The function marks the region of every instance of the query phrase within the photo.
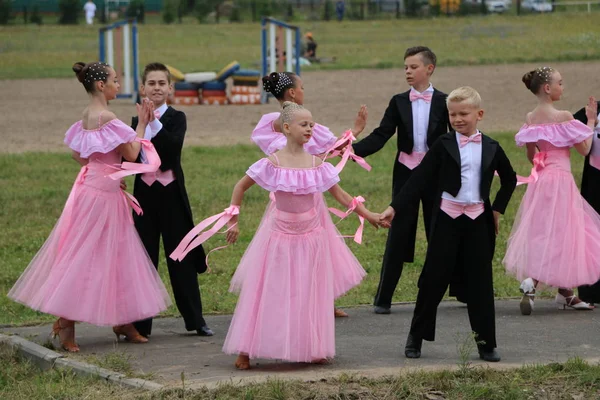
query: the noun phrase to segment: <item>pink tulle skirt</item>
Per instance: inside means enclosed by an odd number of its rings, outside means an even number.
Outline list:
[[[104,326],[121,325],[154,316],[169,306],[169,296],[150,259],[131,220],[131,211],[123,194],[119,189],[119,182],[104,178],[101,171],[95,175],[90,170],[90,176],[85,183],[78,182],[74,186],[61,216],[47,240],[8,294],[10,298],[39,311],[72,320]]]
[[[322,195],[315,196],[315,207],[302,213],[290,213],[279,210],[271,203],[255,236],[245,253],[232,280],[231,291],[240,290],[240,295],[222,351],[228,354],[246,353],[252,358],[280,359],[295,362],[310,362],[316,359],[329,358],[335,355],[334,299],[360,283],[366,273],[345,243],[333,223],[325,206]]]
[[[600,217],[580,194],[570,171],[569,152],[565,151],[548,151],[546,165],[541,171],[537,182],[529,184],[522,201],[509,238],[506,252],[503,262],[507,270],[521,280],[530,277],[544,284],[556,287],[568,288],[597,282],[600,277]]]

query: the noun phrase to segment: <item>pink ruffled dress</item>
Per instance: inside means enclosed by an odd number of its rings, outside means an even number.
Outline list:
[[[251,138],[261,149],[266,155],[270,155],[277,151],[282,149],[287,144],[287,138],[281,133],[274,130],[273,124],[280,116],[280,112],[275,112],[263,115],[252,133]],[[319,124],[315,124],[313,131],[313,135],[309,141],[304,145],[304,149],[310,154],[315,155],[322,154],[328,151],[337,139],[328,128]]]
[[[83,158],[89,159],[89,163],[81,168],[61,215],[47,240],[8,294],[10,298],[39,311],[68,319],[103,326],[121,325],[155,316],[170,305],[169,296],[150,259],[133,224],[128,198],[120,188],[120,181],[106,176],[120,170],[121,156],[116,148],[121,144],[136,141],[136,133],[122,121],[115,119],[94,130],[83,129],[81,121],[74,124],[65,134],[65,143]],[[154,150],[151,146],[145,152]]]
[[[600,217],[580,194],[571,172],[570,159],[570,147],[585,140],[591,136],[592,132],[587,126],[576,120],[563,123],[536,125],[524,125],[516,136],[517,146],[523,146],[527,143],[536,143],[540,151],[536,156],[538,179],[528,185],[527,190],[523,198],[514,223],[503,262],[507,270],[521,280],[531,277],[544,284],[556,287],[568,288],[597,282],[600,278]]]
[[[230,291],[240,291],[238,303],[222,350],[228,354],[247,353],[250,358],[280,359],[295,362],[310,362],[316,359],[329,358],[335,356],[335,333],[334,316],[331,309],[334,299],[360,283],[366,273],[345,243],[332,221],[322,195],[339,181],[338,172],[332,165],[326,162],[316,167],[299,169],[277,166],[267,159],[262,159],[251,166],[247,173],[258,185],[274,194],[275,200],[270,203],[255,235],[244,255],[232,279]]]

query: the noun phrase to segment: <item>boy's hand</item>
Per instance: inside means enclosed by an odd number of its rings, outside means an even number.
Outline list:
[[[355,121],[354,126],[352,129],[353,136],[357,137],[363,131],[366,125],[368,115],[367,106],[365,105],[361,105]]]
[[[497,211],[493,211],[493,215],[495,228],[495,234],[498,235],[499,233],[499,225],[500,213]]]
[[[124,179],[121,179],[120,182],[120,187],[122,190],[126,190],[127,189],[127,185]]]
[[[386,228],[387,228],[391,227],[391,223],[395,216],[395,210],[390,206],[382,213],[381,214],[379,220],[379,226]]]
[[[590,96],[588,100],[588,104],[586,106],[586,116],[589,122],[590,121],[595,121],[597,120],[598,112],[596,99],[592,96]]]

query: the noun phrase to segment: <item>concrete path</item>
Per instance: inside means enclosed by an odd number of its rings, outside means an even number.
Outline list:
[[[259,381],[271,376],[312,380],[345,372],[371,376],[398,374],[405,367],[427,369],[457,366],[460,361],[457,349],[470,332],[466,306],[449,300],[441,304],[438,314],[436,342],[424,342],[422,358],[410,361],[404,357],[403,350],[415,304],[394,305],[390,315],[375,315],[370,307],[346,308],[351,317],[336,320],[336,336],[337,356],[331,364],[326,366],[287,363],[270,360],[252,360],[253,370],[239,371],[232,366],[236,357],[223,354],[221,349],[232,316],[209,316],[205,319],[216,334],[208,339],[185,332],[180,318],[162,318],[156,320],[150,342],[142,345],[116,341],[111,329],[83,324],[77,324],[77,341],[81,348],[79,361],[89,355],[118,351],[129,354],[135,371],[150,375],[153,381],[167,385],[179,385],[181,380],[181,372],[185,373],[186,386],[212,385],[223,380],[235,382],[249,380]],[[589,311],[559,310],[551,299],[538,299],[532,316],[520,316],[518,300],[496,301],[496,313],[498,349],[503,361],[496,364],[483,363],[478,358],[475,350],[470,357],[471,362],[499,368],[534,363],[562,362],[576,356],[593,361],[600,360],[600,310]],[[47,341],[50,325],[0,329],[4,334],[15,334],[40,344]]]

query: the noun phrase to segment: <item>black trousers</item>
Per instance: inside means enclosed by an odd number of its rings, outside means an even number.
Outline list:
[[[584,177],[586,180],[585,185],[582,181],[582,195],[595,210],[596,212],[600,213],[600,170],[586,164]],[[600,280],[596,284],[581,286],[578,289],[578,294],[582,301],[596,303],[600,303]]]
[[[483,341],[485,350],[496,348],[494,295],[493,288],[492,261],[493,240],[490,235],[489,216],[487,211],[474,220],[463,214],[454,220],[440,209],[433,228],[424,268],[419,279],[419,291],[410,330],[412,335],[430,341],[435,339],[436,316],[438,307],[454,274],[460,275],[464,284],[469,318],[472,330],[477,336],[477,341]]]
[[[141,181],[136,188],[136,196],[143,211],[143,215],[134,215],[135,226],[148,253],[156,268],[158,268],[160,238],[162,234],[165,256],[176,305],[184,320],[186,330],[190,331],[199,329],[206,324],[202,312],[202,304],[195,263],[203,262],[204,250],[200,247],[191,252],[180,262],[172,260],[169,256],[175,249],[183,238],[195,226],[184,204],[178,182],[175,181],[165,187],[157,181],[150,187]],[[147,319],[134,324],[139,333],[146,336],[152,333],[152,319]]]
[[[392,298],[402,273],[404,262],[413,262],[419,213],[419,202],[411,208],[404,210],[399,210],[389,230],[380,275],[380,279],[373,305],[389,308],[392,302]],[[436,194],[432,191],[423,195],[420,202],[423,207],[423,216],[427,239],[429,237],[433,205]],[[411,175],[412,171],[398,162],[394,174],[400,177],[394,184],[393,190],[394,194],[399,193],[403,186]]]

